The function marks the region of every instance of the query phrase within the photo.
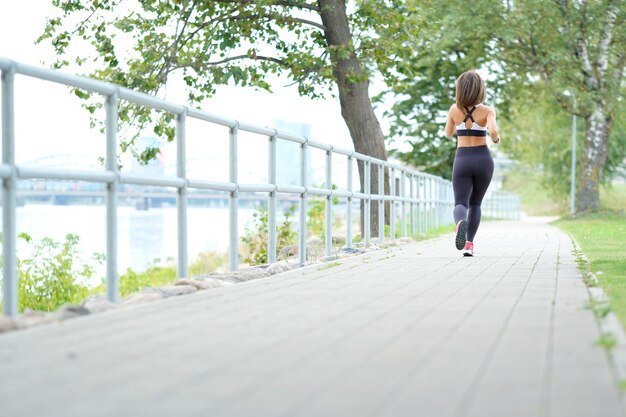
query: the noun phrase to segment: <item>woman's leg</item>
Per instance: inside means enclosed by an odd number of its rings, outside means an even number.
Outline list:
[[[471,194],[469,198],[468,221],[467,241],[473,242],[475,236],[479,226],[481,218],[481,207],[482,201],[492,179],[494,167],[493,160],[490,155],[489,157],[481,158],[475,166],[475,169],[473,179],[473,186]]]
[[[471,172],[468,168],[470,161],[466,158],[460,157],[457,155],[454,162],[452,176],[452,180],[455,202],[454,213],[453,211],[455,224],[462,220],[467,220],[468,209],[470,202],[470,197],[472,190],[473,184]]]

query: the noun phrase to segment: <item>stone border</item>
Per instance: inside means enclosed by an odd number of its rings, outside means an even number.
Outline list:
[[[618,386],[619,393],[622,403],[626,408],[626,392],[624,384],[626,384],[626,334],[622,325],[616,315],[610,308],[610,304],[608,296],[601,286],[597,277],[589,268],[589,260],[583,252],[581,247],[574,237],[569,235],[574,247],[574,253],[577,260],[584,262],[585,268],[579,267],[584,276],[586,287],[589,293],[592,303],[591,308],[597,320],[602,336],[609,336],[615,343],[613,346],[605,349],[608,354]]]
[[[270,265],[263,265],[245,268],[235,272],[202,274],[191,279],[178,279],[173,283],[159,288],[146,288],[139,292],[131,294],[123,299],[119,304],[108,301],[104,295],[91,295],[78,305],[68,304],[63,306],[54,312],[47,312],[27,310],[19,317],[0,317],[0,334],[11,331],[24,329],[45,324],[61,322],[72,318],[119,309],[127,306],[146,303],[172,297],[185,295],[205,290],[227,286],[258,279],[264,278],[298,268],[303,268],[357,256],[370,252],[414,242],[412,238],[404,237],[392,240],[388,239],[381,243],[372,244],[366,248],[359,244],[350,249],[343,248],[336,251],[334,257],[322,257],[312,261],[307,261],[304,265],[300,265],[298,261],[280,261]]]

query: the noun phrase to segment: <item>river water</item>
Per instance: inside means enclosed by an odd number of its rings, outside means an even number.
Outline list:
[[[176,207],[151,208],[147,210],[138,210],[133,207],[121,206],[118,209],[118,265],[120,273],[129,268],[139,271],[143,270],[157,258],[162,262],[177,257],[177,216]],[[67,233],[77,234],[80,238],[79,249],[86,259],[96,252],[105,254],[106,250],[106,215],[104,206],[84,205],[56,205],[29,204],[16,208],[16,225],[18,233],[25,232],[37,241],[47,236],[57,241],[63,241]],[[226,252],[228,247],[229,228],[228,207],[188,207],[188,246],[189,258],[192,262],[200,252],[213,251]],[[238,213],[238,225],[240,237],[244,232],[246,225],[250,225],[253,218],[254,208],[241,207]],[[28,256],[29,246],[19,239],[18,244],[18,257]],[[104,275],[104,266],[97,269],[98,275]]]

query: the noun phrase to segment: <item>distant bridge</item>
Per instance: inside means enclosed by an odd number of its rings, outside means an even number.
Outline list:
[[[105,203],[106,191],[56,190],[43,190],[20,190],[17,194],[17,202],[19,206],[32,203],[39,204],[43,203],[57,205],[88,204],[100,205]],[[153,192],[131,191],[117,192],[121,203],[128,205],[133,205],[137,208],[143,210],[160,207],[164,202],[175,206],[177,194],[173,192]],[[195,201],[194,205],[198,205],[210,207],[228,207],[229,201],[228,194],[222,193],[189,193],[186,197],[190,200]],[[267,204],[267,196],[254,193],[242,193],[239,198],[243,205],[252,205],[256,206]],[[297,198],[286,196],[280,196],[277,200],[296,202]]]

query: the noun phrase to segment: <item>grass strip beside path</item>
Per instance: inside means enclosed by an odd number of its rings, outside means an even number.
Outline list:
[[[577,218],[566,218],[553,223],[574,237],[589,260],[589,270],[597,275],[601,285],[608,295],[612,311],[617,315],[623,326],[626,322],[626,215],[610,212],[603,212],[590,214]]]

